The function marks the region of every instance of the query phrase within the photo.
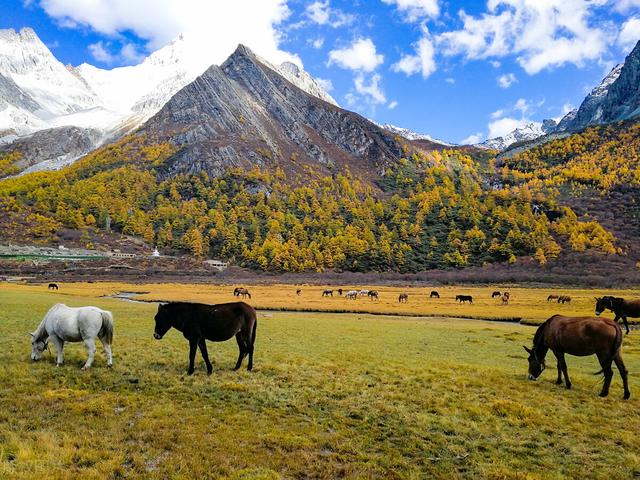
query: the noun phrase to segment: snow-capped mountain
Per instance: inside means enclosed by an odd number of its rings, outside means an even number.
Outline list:
[[[518,142],[533,140],[547,133],[547,129],[543,127],[543,124],[536,122],[530,122],[518,128],[503,136],[489,139],[479,144],[480,147],[502,151],[511,145]]]
[[[442,140],[436,139],[431,136],[427,134],[418,133],[414,131],[407,128],[401,127],[396,126],[388,123],[381,124],[374,122],[378,126],[396,135],[399,135],[409,140],[425,140],[442,145],[447,146],[453,146],[454,144],[449,143]]]
[[[74,160],[104,142],[130,132],[141,125],[156,113],[181,89],[193,81],[213,63],[197,54],[200,49],[193,48],[195,40],[181,35],[164,47],[151,54],[138,65],[105,70],[85,63],[77,67],[65,66],[57,60],[32,29],[26,28],[18,32],[11,30],[0,30],[0,146],[45,130],[62,131],[72,126],[87,130],[87,138],[91,138],[89,150],[77,150],[74,155],[64,155],[64,161],[46,157],[46,149],[38,151],[38,158],[29,159],[28,164],[43,164],[50,168],[58,168]],[[312,76],[294,64],[288,62],[278,66],[268,65],[300,89],[325,101],[337,105],[335,101]],[[76,136],[82,136],[81,132],[76,131]]]

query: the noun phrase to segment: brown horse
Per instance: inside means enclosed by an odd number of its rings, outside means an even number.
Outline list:
[[[563,304],[567,303],[571,303],[571,297],[569,296],[559,296],[557,300],[557,303],[561,303]]]
[[[301,289],[297,289],[296,291],[296,295],[299,296],[302,294],[302,290]]]
[[[438,292],[434,290],[435,291],[431,291],[430,296],[430,298],[440,298],[440,296]]]
[[[528,377],[531,381],[537,379],[545,368],[545,357],[549,349],[553,352],[557,359],[558,376],[555,384],[561,385],[563,374],[567,389],[571,388],[571,383],[568,376],[565,354],[580,356],[596,355],[602,368],[599,373],[604,373],[604,383],[600,396],[605,398],[608,394],[613,372],[611,365],[614,361],[623,380],[624,394],[624,399],[628,399],[630,395],[628,384],[628,373],[622,359],[621,348],[623,337],[620,326],[616,323],[609,319],[590,317],[567,317],[559,315],[554,315],[537,328],[533,341],[533,349],[523,347],[529,355],[528,360],[529,364]]]
[[[409,295],[406,293],[401,293],[398,298],[399,303],[407,303]]]
[[[552,300],[556,300],[558,299],[558,295],[552,294],[550,294],[547,298],[547,302],[551,301]]]
[[[601,298],[596,298],[596,305],[595,312],[598,317],[605,309],[608,309],[615,313],[615,322],[622,318],[627,335],[630,331],[628,326],[627,317],[636,318],[640,318],[640,300],[630,301],[621,298],[610,296],[605,296]]]
[[[233,295],[238,297],[242,296],[243,298],[247,298],[251,299],[251,295],[248,289],[242,287],[238,287],[234,289]]]
[[[501,297],[502,295],[500,291],[494,291],[492,294],[491,298],[493,299],[493,298],[497,297]]]
[[[501,299],[502,305],[504,306],[508,305],[510,297],[508,293],[505,292],[502,296]]]
[[[333,290],[327,289],[326,289],[322,292],[322,297],[325,297],[329,296],[333,297]]]
[[[371,301],[379,301],[379,295],[378,291],[372,290],[367,293],[367,294]]]

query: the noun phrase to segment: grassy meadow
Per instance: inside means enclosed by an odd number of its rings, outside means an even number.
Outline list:
[[[231,286],[94,284],[62,284],[59,292],[48,292],[46,286],[0,285],[0,478],[222,478],[226,479],[353,478],[405,479],[440,478],[534,479],[588,478],[623,479],[640,476],[640,414],[640,335],[636,330],[625,338],[624,358],[630,373],[631,400],[622,401],[622,384],[616,371],[609,398],[598,398],[601,383],[596,358],[567,357],[573,390],[554,385],[556,373],[552,353],[548,358],[548,369],[536,383],[525,380],[526,356],[521,345],[530,345],[535,328],[522,324],[436,317],[408,317],[399,315],[477,314],[481,316],[545,318],[556,311],[586,314],[593,310],[593,290],[565,291],[575,299],[571,306],[546,305],[547,290],[510,289],[513,303],[505,308],[487,298],[493,288],[439,288],[442,305],[428,303],[428,289],[409,289],[409,304],[397,305],[397,289],[381,288],[381,303],[320,298],[321,287],[303,287],[303,296],[295,297],[295,286],[251,287],[254,306],[269,308],[359,308],[389,314],[259,311],[254,372],[231,371],[238,351],[234,341],[208,345],[215,372],[209,377],[198,354],[195,375],[186,377],[188,342],[174,330],[159,342],[152,338],[155,304],[126,302],[102,296],[121,291],[149,292],[143,298],[231,301]],[[77,306],[90,304],[111,310],[115,315],[114,368],[108,369],[100,346],[92,370],[80,371],[87,354],[81,344],[66,345],[64,366],[56,369],[52,354],[34,364],[29,358],[29,335],[55,301]],[[473,306],[455,306],[453,295],[466,292],[484,299]]]

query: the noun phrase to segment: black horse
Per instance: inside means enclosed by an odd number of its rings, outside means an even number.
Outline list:
[[[333,297],[333,290],[327,289],[326,289],[322,292],[322,297],[325,297],[329,296]]]
[[[49,283],[48,285],[48,289],[54,290],[58,290],[59,288],[57,284],[55,283]]]
[[[622,318],[627,334],[628,334],[630,330],[628,324],[627,317],[636,318],[640,318],[640,300],[628,301],[622,298],[610,296],[605,296],[601,298],[596,298],[596,305],[595,312],[598,317],[605,309],[611,310],[615,315],[615,322]]]
[[[188,374],[193,374],[196,351],[198,347],[205,362],[208,374],[212,373],[213,368],[208,356],[206,340],[217,342],[227,341],[235,335],[239,349],[239,356],[234,370],[239,369],[245,356],[249,356],[247,370],[253,370],[253,355],[257,324],[256,312],[251,306],[243,302],[237,302],[213,305],[182,302],[174,302],[166,304],[161,304],[155,317],[155,323],[154,338],[160,340],[172,326],[182,333],[190,344]]]
[[[456,301],[458,301],[461,303],[470,302],[468,303],[473,303],[473,299],[472,296],[468,295],[457,295],[456,297]]]
[[[430,298],[440,298],[440,296],[438,292],[436,291],[431,291],[430,296]]]
[[[502,296],[501,292],[497,291],[494,291],[492,294],[491,298],[500,297]]]

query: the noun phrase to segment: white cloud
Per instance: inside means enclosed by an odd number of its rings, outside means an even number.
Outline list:
[[[462,145],[472,145],[477,144],[481,142],[483,138],[483,136],[481,132],[480,132],[473,134],[463,139],[458,142]]]
[[[617,42],[623,49],[627,50],[631,50],[636,44],[640,39],[640,17],[632,17],[624,23],[622,27],[618,36]]]
[[[451,77],[447,77],[445,80],[445,82],[452,85],[456,83],[456,81],[455,79]]]
[[[319,25],[328,25],[335,28],[350,24],[354,21],[354,15],[346,14],[340,10],[331,8],[329,0],[321,1],[318,0],[307,6],[306,12],[307,17],[313,22]]]
[[[380,85],[381,77],[379,74],[373,74],[370,79],[369,83],[367,83],[364,74],[360,73],[354,78],[354,83],[357,93],[363,96],[368,101],[375,104],[379,104],[386,103],[386,97]]]
[[[517,128],[521,127],[531,122],[531,120],[525,118],[515,119],[517,118],[504,117],[490,122],[488,126],[489,130],[488,138],[494,138],[504,136]]]
[[[296,56],[283,51],[279,47],[281,36],[276,27],[290,15],[286,0],[236,0],[230,2],[191,0],[40,0],[39,5],[60,24],[72,28],[90,28],[99,33],[119,39],[122,32],[132,32],[140,38],[148,41],[147,49],[155,50],[165,45],[181,33],[193,43],[190,52],[196,61],[206,66],[224,61],[235,49],[238,43],[243,43],[260,55],[274,62],[289,60],[301,63]]]
[[[359,38],[353,42],[351,46],[340,49],[336,49],[329,52],[329,65],[336,64],[342,68],[358,71],[371,72],[384,62],[384,56],[377,53],[375,43],[369,38]]]
[[[325,40],[323,37],[321,37],[312,41],[312,45],[314,49],[319,49],[323,47]]]
[[[116,56],[110,53],[107,49],[106,45],[101,41],[88,45],[88,49],[94,59],[100,62],[108,64],[112,63],[116,60]]]
[[[560,116],[554,117],[553,116],[553,120],[557,123],[568,113],[575,109],[573,105],[569,103],[565,103],[562,107]]]
[[[317,83],[327,92],[330,92],[334,89],[333,84],[331,80],[330,79],[326,79],[315,77],[314,77]]]
[[[587,0],[488,0],[488,11],[478,16],[468,15],[463,9],[458,13],[464,25],[461,30],[441,33],[437,39],[446,55],[463,55],[468,59],[492,59],[513,55],[517,55],[517,61],[528,74],[535,74],[545,69],[556,67],[569,63],[580,66],[586,61],[600,58],[606,51],[613,38],[607,26],[593,26],[594,9],[603,5],[606,0],[591,1]]]
[[[381,0],[385,3],[391,5],[396,5],[398,10],[405,15],[408,21],[413,22],[426,18],[437,18],[440,12],[439,9],[438,0]]]
[[[513,73],[510,73],[501,75],[497,78],[497,82],[499,87],[504,89],[508,89],[512,84],[517,82],[517,80],[514,74]]]
[[[138,63],[142,61],[145,57],[145,55],[141,53],[136,45],[131,43],[127,43],[121,48],[120,55],[125,62],[132,63]]]
[[[500,109],[496,111],[495,111],[490,114],[490,116],[492,119],[496,119],[501,117],[504,116],[505,112],[504,109]]]
[[[625,13],[633,8],[640,7],[640,0],[614,0],[614,9],[621,13]]]
[[[387,104],[388,109],[393,110],[398,107],[398,101],[392,100],[394,101],[389,102],[388,106]]]
[[[437,69],[434,57],[435,52],[434,47],[428,32],[425,27],[422,38],[415,44],[416,55],[403,55],[399,61],[392,66],[393,72],[402,72],[409,76],[420,72],[423,78],[427,78]]]

